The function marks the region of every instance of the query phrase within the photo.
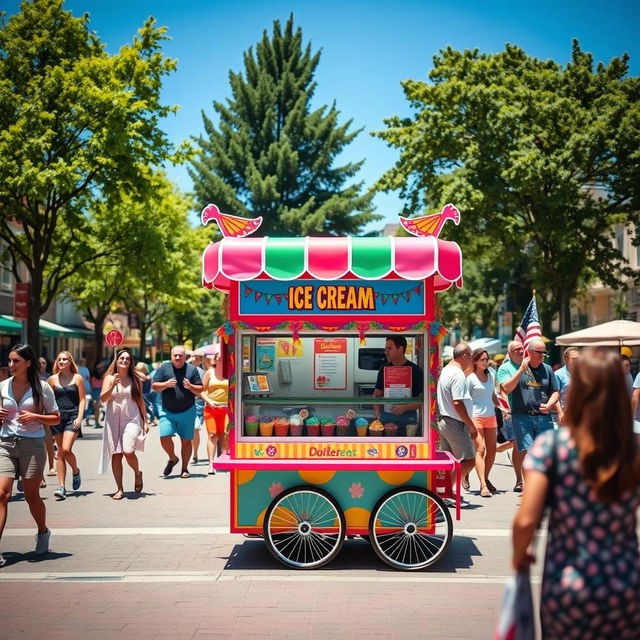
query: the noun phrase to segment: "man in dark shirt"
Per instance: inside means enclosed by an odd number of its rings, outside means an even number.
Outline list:
[[[169,457],[168,462],[164,469],[164,477],[168,476],[179,460],[175,453],[172,437],[177,434],[181,438],[182,478],[189,478],[188,464],[191,458],[196,414],[195,399],[203,390],[202,381],[196,367],[186,363],[184,346],[174,346],[171,352],[172,362],[162,364],[155,374],[152,385],[153,390],[162,393],[159,427],[161,445]]]
[[[411,398],[421,397],[424,389],[424,375],[422,369],[412,362],[406,359],[405,354],[407,347],[407,341],[405,337],[400,335],[387,337],[385,344],[385,355],[387,362],[379,369],[373,397],[384,397],[384,367],[399,366],[407,366],[411,368]],[[386,412],[383,405],[374,405],[374,415],[384,423],[391,422],[404,427],[409,424],[418,424],[417,410],[421,407],[423,403],[409,403],[405,404],[392,404],[390,412]]]

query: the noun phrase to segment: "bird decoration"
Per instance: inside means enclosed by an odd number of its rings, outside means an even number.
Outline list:
[[[417,236],[431,236],[438,237],[446,220],[451,219],[457,226],[460,221],[460,211],[452,204],[446,204],[443,208],[441,212],[415,218],[407,218],[400,216],[400,223],[405,230],[411,234]]]
[[[209,222],[213,220],[217,223],[221,233],[225,237],[244,237],[252,234],[259,228],[263,221],[262,216],[255,218],[245,218],[221,213],[218,207],[214,204],[209,204],[203,210],[201,216],[202,225],[206,226]]]

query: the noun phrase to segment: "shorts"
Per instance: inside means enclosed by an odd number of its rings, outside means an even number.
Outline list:
[[[100,403],[101,387],[92,387],[91,392],[91,397],[94,403]]]
[[[523,414],[512,414],[512,418],[516,443],[520,451],[526,451],[531,448],[536,437],[542,433],[554,428],[552,417],[548,414],[531,415]]]
[[[183,412],[174,413],[162,408],[159,417],[159,433],[161,437],[177,435],[184,440],[193,440],[194,434],[194,428],[196,413],[195,405]]]
[[[495,414],[494,415],[485,417],[473,417],[472,420],[476,429],[497,428],[497,420]]]
[[[60,413],[60,417],[61,419],[59,423],[50,427],[53,435],[60,435],[66,432],[78,432],[78,430],[74,430],[74,421],[77,419],[78,415],[77,411],[66,411],[62,410]]]
[[[448,416],[441,416],[438,423],[440,438],[440,450],[451,452],[456,459],[464,461],[475,458],[476,453],[474,444],[468,429],[465,423]]]
[[[204,409],[204,416],[206,429],[209,434],[216,434],[220,436],[224,435],[228,421],[228,412],[226,407],[212,407],[208,405]]]
[[[204,424],[204,404],[196,403],[196,414],[194,426],[194,430],[201,430]]]
[[[506,443],[507,442],[515,441],[515,435],[513,425],[513,421],[511,416],[508,417],[504,416],[503,419],[503,425],[501,430]]]
[[[0,476],[16,479],[20,477],[25,479],[40,478],[43,473],[46,460],[46,451],[43,437],[32,438],[12,436],[0,437]]]

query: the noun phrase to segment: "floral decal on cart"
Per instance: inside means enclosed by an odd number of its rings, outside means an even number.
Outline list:
[[[274,498],[278,495],[284,491],[284,487],[282,483],[280,482],[273,482],[270,486],[268,490],[272,498]]]
[[[353,483],[352,484],[348,491],[353,499],[358,499],[363,497],[365,490],[361,483]]]

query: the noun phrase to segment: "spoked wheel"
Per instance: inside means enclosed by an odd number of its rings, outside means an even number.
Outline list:
[[[264,538],[269,550],[276,559],[286,566],[298,569],[309,569],[321,567],[336,557],[343,545],[346,528],[344,514],[334,498],[327,492],[314,487],[298,486],[284,491],[273,500],[266,512],[263,526]]]
[[[404,570],[420,570],[433,564],[444,554],[452,538],[453,528],[452,520],[448,510],[440,498],[433,493],[422,488],[409,486],[395,489],[386,494],[378,501],[371,514],[369,525],[369,533],[372,545],[377,555],[386,563],[394,568]]]

